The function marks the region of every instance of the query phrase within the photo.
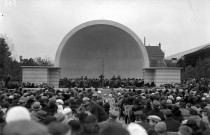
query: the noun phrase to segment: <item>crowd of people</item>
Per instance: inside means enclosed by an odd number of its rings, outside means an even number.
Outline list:
[[[92,87],[96,88],[103,87],[116,88],[123,87],[121,88],[130,87],[135,87],[139,88],[144,86],[153,87],[154,85],[154,83],[149,83],[145,84],[143,79],[127,78],[121,78],[120,76],[116,77],[114,76],[110,79],[104,79],[103,76],[102,77],[96,78],[89,78],[85,77],[77,78],[65,78],[61,79],[59,84],[61,88],[62,87],[65,87],[63,88],[70,87],[77,87],[81,88],[85,87],[88,88]]]
[[[210,95],[209,90],[200,90],[195,87],[198,85],[190,83],[188,88],[181,88],[181,86],[166,87],[161,89],[154,88],[150,89],[127,89],[112,89],[108,94],[104,94],[105,90],[93,89],[85,89],[71,88],[64,90],[56,90],[52,88],[47,88],[38,90],[22,89],[11,90],[5,89],[0,89],[0,134],[5,135],[55,135],[138,135],[208,135],[210,132]]]

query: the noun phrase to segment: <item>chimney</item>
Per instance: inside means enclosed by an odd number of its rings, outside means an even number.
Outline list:
[[[144,46],[146,46],[146,38],[144,36]]]
[[[161,43],[159,41],[159,45],[158,43],[160,50],[161,48]]]

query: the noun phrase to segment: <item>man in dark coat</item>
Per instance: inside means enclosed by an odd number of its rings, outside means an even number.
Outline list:
[[[161,118],[162,122],[163,121],[165,120],[164,115],[160,110],[160,102],[156,100],[153,101],[153,106],[154,110],[151,111],[147,114],[150,115],[155,115]]]
[[[99,105],[95,102],[94,101],[90,101],[89,105],[90,109],[90,112],[94,115],[96,116],[98,122],[102,122],[107,120],[108,118],[108,116],[105,110]]]
[[[114,110],[110,110],[109,113],[109,118],[107,120],[100,123],[99,124],[99,130],[101,131],[107,127],[109,125],[117,126],[122,127],[122,124],[117,122],[116,120],[118,116],[119,118],[119,112]]]
[[[180,126],[180,122],[176,120],[173,119],[172,116],[173,115],[171,111],[172,110],[166,110],[164,115],[165,115],[166,120],[164,122],[166,123],[167,131],[170,132],[178,132]]]

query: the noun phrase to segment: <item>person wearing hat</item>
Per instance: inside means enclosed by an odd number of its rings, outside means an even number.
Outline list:
[[[149,123],[152,128],[154,128],[157,123],[161,121],[161,118],[155,115],[149,115],[148,117]]]
[[[163,122],[158,122],[155,126],[155,131],[156,131],[158,135],[167,135],[167,128],[165,123]]]
[[[92,100],[96,102],[97,102],[98,96],[98,95],[99,94],[96,93],[92,94]]]
[[[70,97],[69,99],[70,107],[74,113],[76,111],[77,105],[75,97]]]
[[[149,133],[147,134],[152,134],[155,133],[153,134],[157,133],[155,131],[155,125],[162,120],[161,119],[161,118],[155,115],[150,115],[148,116],[149,124],[149,125],[152,127],[148,128],[147,132]]]
[[[161,106],[160,108],[160,102],[156,100],[154,100],[153,103],[153,110],[148,113],[148,115],[155,115],[161,118],[162,122],[163,121],[165,120],[163,112],[160,111]]]
[[[181,123],[179,121],[175,120],[172,118],[173,114],[172,115],[171,109],[170,111],[169,109],[165,111],[164,115],[166,119],[164,122],[166,123],[167,130],[170,132],[178,132],[178,130],[180,126]]]
[[[31,105],[32,112],[30,113],[31,115],[31,119],[34,121],[39,122],[44,120],[47,116],[47,111],[46,113],[43,109],[42,111],[42,107],[40,103],[41,102],[34,102],[32,106]]]
[[[64,103],[62,99],[57,99],[56,101],[57,107],[58,105],[57,113],[64,111],[63,110],[63,105]]]
[[[147,115],[144,113],[142,113],[139,115],[140,121],[139,123],[135,122],[138,124],[139,124],[147,130],[150,128],[151,128],[151,127],[147,120]]]
[[[119,112],[115,110],[110,110],[109,113],[109,118],[107,120],[100,123],[99,124],[99,128],[101,132],[106,126],[110,125],[114,125],[122,127],[122,124],[116,121],[116,120],[119,116]]]

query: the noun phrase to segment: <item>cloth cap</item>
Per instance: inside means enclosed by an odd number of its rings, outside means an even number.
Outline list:
[[[168,99],[167,102],[167,104],[172,104],[172,100]]]
[[[74,97],[70,97],[70,99],[68,100],[74,101],[76,99]]]
[[[34,94],[33,96],[32,94],[29,98],[29,99],[34,100],[35,100]]]
[[[203,108],[202,112],[206,112],[210,111],[210,107],[208,106],[209,107],[204,107],[204,110]]]
[[[190,108],[190,114],[193,115],[198,115],[199,113],[199,109],[197,107],[193,106]]]
[[[147,135],[147,131],[140,125],[136,123],[130,123],[127,128],[128,132],[129,130],[130,135]]]
[[[12,99],[14,99],[14,97],[15,96],[11,95],[7,98]]]
[[[110,110],[109,113],[110,117],[118,117],[119,116],[119,112],[115,110]]]
[[[62,105],[64,104],[63,100],[62,99],[58,99],[57,98],[56,103],[58,103]]]
[[[152,115],[148,116],[148,119],[158,122],[162,121],[161,120],[161,118],[155,115]]]
[[[93,96],[91,97],[97,97],[99,95],[95,93],[91,95]]]
[[[168,99],[174,100],[172,99],[174,99],[172,95],[171,95],[167,97],[169,98]]]
[[[87,97],[85,97],[82,99],[83,101],[84,102],[91,100]]]
[[[159,133],[163,132],[166,132],[167,130],[167,128],[165,122],[158,122],[155,126],[155,131],[157,132],[161,132]]]
[[[181,97],[177,96],[179,97],[176,97],[176,100],[179,100],[177,101],[181,100]]]
[[[56,102],[56,98],[54,97],[53,97],[49,99],[49,102]]]
[[[168,109],[164,112],[165,116],[169,117],[173,115],[172,114],[171,110]]]
[[[6,119],[5,119],[7,123],[15,121],[24,120],[29,120],[29,121],[31,120],[30,113],[27,109],[27,108],[20,106],[15,106],[17,107],[13,107],[10,109],[9,110],[6,115]]]

